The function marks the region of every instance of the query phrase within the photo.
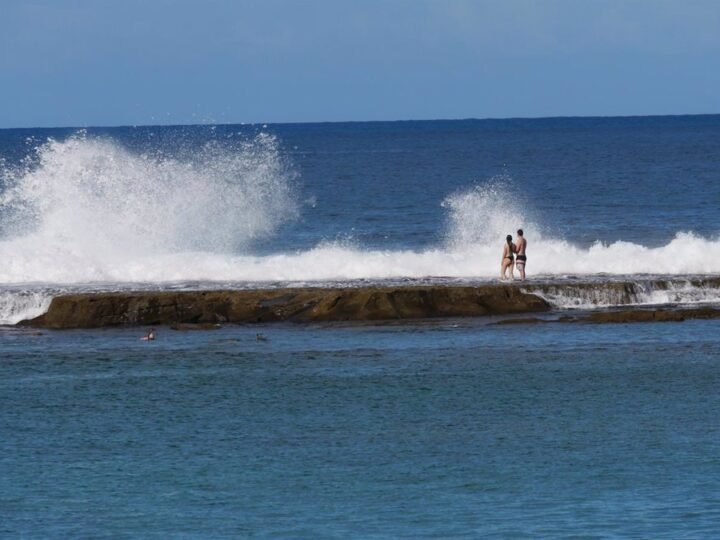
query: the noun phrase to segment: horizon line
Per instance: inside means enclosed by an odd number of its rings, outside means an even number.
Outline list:
[[[527,116],[493,117],[434,118],[416,119],[370,120],[325,120],[302,122],[295,121],[285,122],[258,121],[254,122],[216,122],[198,123],[134,124],[96,125],[70,126],[34,126],[0,127],[0,131],[46,129],[106,129],[129,128],[176,127],[223,126],[290,125],[354,124],[367,123],[401,123],[424,122],[513,121],[528,120],[579,119],[612,119],[682,117],[692,117],[719,116],[720,112],[714,113],[689,113],[653,114],[586,115]]]

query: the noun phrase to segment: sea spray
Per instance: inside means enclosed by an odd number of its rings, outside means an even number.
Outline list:
[[[130,270],[124,277],[130,280],[141,274],[145,261],[159,255],[199,252],[216,253],[239,253],[259,239],[269,237],[284,223],[297,217],[298,211],[294,170],[282,156],[276,138],[263,132],[251,139],[211,140],[187,160],[158,153],[133,153],[110,139],[88,136],[82,132],[64,141],[49,140],[14,169],[5,168],[2,173],[5,190],[0,196],[1,259],[0,282],[116,280],[119,272]]]
[[[32,239],[50,245],[61,242],[70,249],[80,247],[91,255],[95,248],[101,254],[105,252],[104,245],[111,244],[116,251],[133,251],[143,253],[195,250],[232,252],[242,249],[254,240],[270,235],[284,222],[297,216],[293,171],[282,157],[277,140],[264,132],[249,140],[209,141],[188,160],[152,153],[134,154],[113,141],[80,133],[62,142],[51,140],[40,146],[33,166],[15,171],[15,178],[0,200],[3,216],[12,214],[15,218],[2,220],[3,226],[11,227],[14,235],[35,235]]]
[[[476,246],[487,246],[502,243],[508,234],[515,236],[517,229],[524,228],[531,231],[536,241],[541,238],[541,229],[534,219],[531,205],[527,203],[522,192],[514,187],[512,180],[508,175],[494,177],[487,181],[453,193],[440,204],[448,210],[446,243],[450,250],[460,252]]]
[[[692,279],[670,278],[668,279],[632,279],[617,281],[610,279],[602,281],[576,283],[572,281],[557,281],[546,283],[529,283],[521,285],[523,292],[534,294],[541,297],[554,307],[560,309],[592,309],[625,306],[696,305],[720,303],[720,278],[696,278]]]
[[[23,320],[36,317],[46,312],[50,305],[53,296],[52,292],[45,290],[0,290],[0,325],[6,325],[15,324]]]

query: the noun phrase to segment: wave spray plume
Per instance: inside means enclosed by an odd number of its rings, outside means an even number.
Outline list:
[[[259,239],[272,235],[278,227],[298,214],[292,170],[282,158],[275,138],[263,133],[250,140],[235,142],[209,142],[189,160],[150,154],[134,154],[109,140],[88,137],[81,133],[63,142],[51,140],[37,149],[34,163],[3,173],[8,187],[0,197],[1,233],[0,258],[11,263],[0,270],[0,282],[8,283],[29,281],[66,282],[143,279],[143,260],[153,257],[186,252],[236,253]]]
[[[187,160],[129,152],[112,141],[79,135],[64,142],[50,141],[37,149],[37,163],[23,170],[4,173],[9,186],[0,200],[5,240],[0,240],[0,283],[15,284],[34,282],[57,284],[97,282],[124,283],[186,281],[265,282],[320,282],[334,280],[444,277],[477,280],[497,277],[504,236],[522,226],[529,241],[528,275],[554,278],[571,275],[615,274],[620,275],[647,274],[686,275],[720,272],[720,242],[681,232],[665,246],[653,248],[621,241],[582,248],[548,234],[503,177],[450,195],[441,203],[448,213],[448,228],[445,243],[421,250],[375,250],[344,243],[322,242],[312,249],[257,256],[246,254],[252,242],[271,235],[285,222],[299,215],[292,168],[282,159],[276,139],[264,134],[240,143],[209,143]]]

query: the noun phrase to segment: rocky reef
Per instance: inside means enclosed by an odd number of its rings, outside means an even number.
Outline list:
[[[45,314],[19,324],[53,329],[92,328],[111,326],[164,325],[271,322],[276,321],[315,322],[344,321],[372,321],[445,317],[459,317],[544,312],[551,308],[544,299],[512,285],[484,285],[480,286],[419,286],[397,287],[315,288],[252,290],[195,291],[157,291],[73,294],[55,297]]]
[[[595,312],[585,316],[577,317],[564,317],[560,318],[560,322],[617,323],[652,322],[681,322],[686,320],[701,319],[713,319],[720,318],[720,309],[709,307],[704,307],[700,308],[680,309],[629,309]]]
[[[515,317],[494,322],[491,324],[498,325],[532,324],[543,323],[630,323],[653,322],[679,322],[697,319],[720,319],[720,309],[711,307],[689,308],[659,308],[655,309],[644,307],[636,307],[629,309],[613,309],[575,315],[570,315],[543,317]]]
[[[720,318],[720,308],[694,306],[683,299],[712,301],[719,296],[720,278],[706,279],[629,282],[558,283],[457,285],[369,286],[338,288],[295,288],[203,291],[148,291],[68,294],[54,298],[45,314],[18,324],[25,326],[57,329],[163,325],[178,329],[210,329],[226,323],[244,324],[281,321],[302,322],[382,321],[431,318],[512,315],[506,319],[492,321],[496,324],[521,324],[556,322],[618,323],[675,321]],[[647,305],[657,299],[662,306]],[[550,311],[539,317],[531,316]],[[568,311],[564,307],[576,307]]]

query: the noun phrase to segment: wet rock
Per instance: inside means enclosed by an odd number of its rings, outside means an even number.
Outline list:
[[[532,317],[530,318],[520,318],[506,319],[498,321],[491,324],[496,325],[504,325],[527,324],[531,324],[551,322],[553,321]]]
[[[284,321],[304,322],[367,321],[476,316],[549,311],[549,303],[537,296],[510,285],[486,285],[477,287],[462,286],[386,287],[367,287],[336,289],[319,288],[219,291],[162,291],[111,293],[89,293],[60,296],[53,299],[46,314],[21,324],[32,326],[59,329],[68,328],[91,328],[109,326],[149,326],[191,324],[244,323]]]
[[[188,332],[186,331],[199,331],[216,330],[222,327],[220,324],[207,323],[191,324],[182,323],[178,324],[174,324],[170,326],[171,330]]]
[[[647,322],[680,322],[693,319],[711,319],[720,318],[720,309],[715,308],[705,307],[706,308],[684,309],[640,309],[609,311],[605,311],[593,313],[586,316],[570,318],[566,317],[560,318],[560,322],[581,322],[604,323],[624,323]]]

